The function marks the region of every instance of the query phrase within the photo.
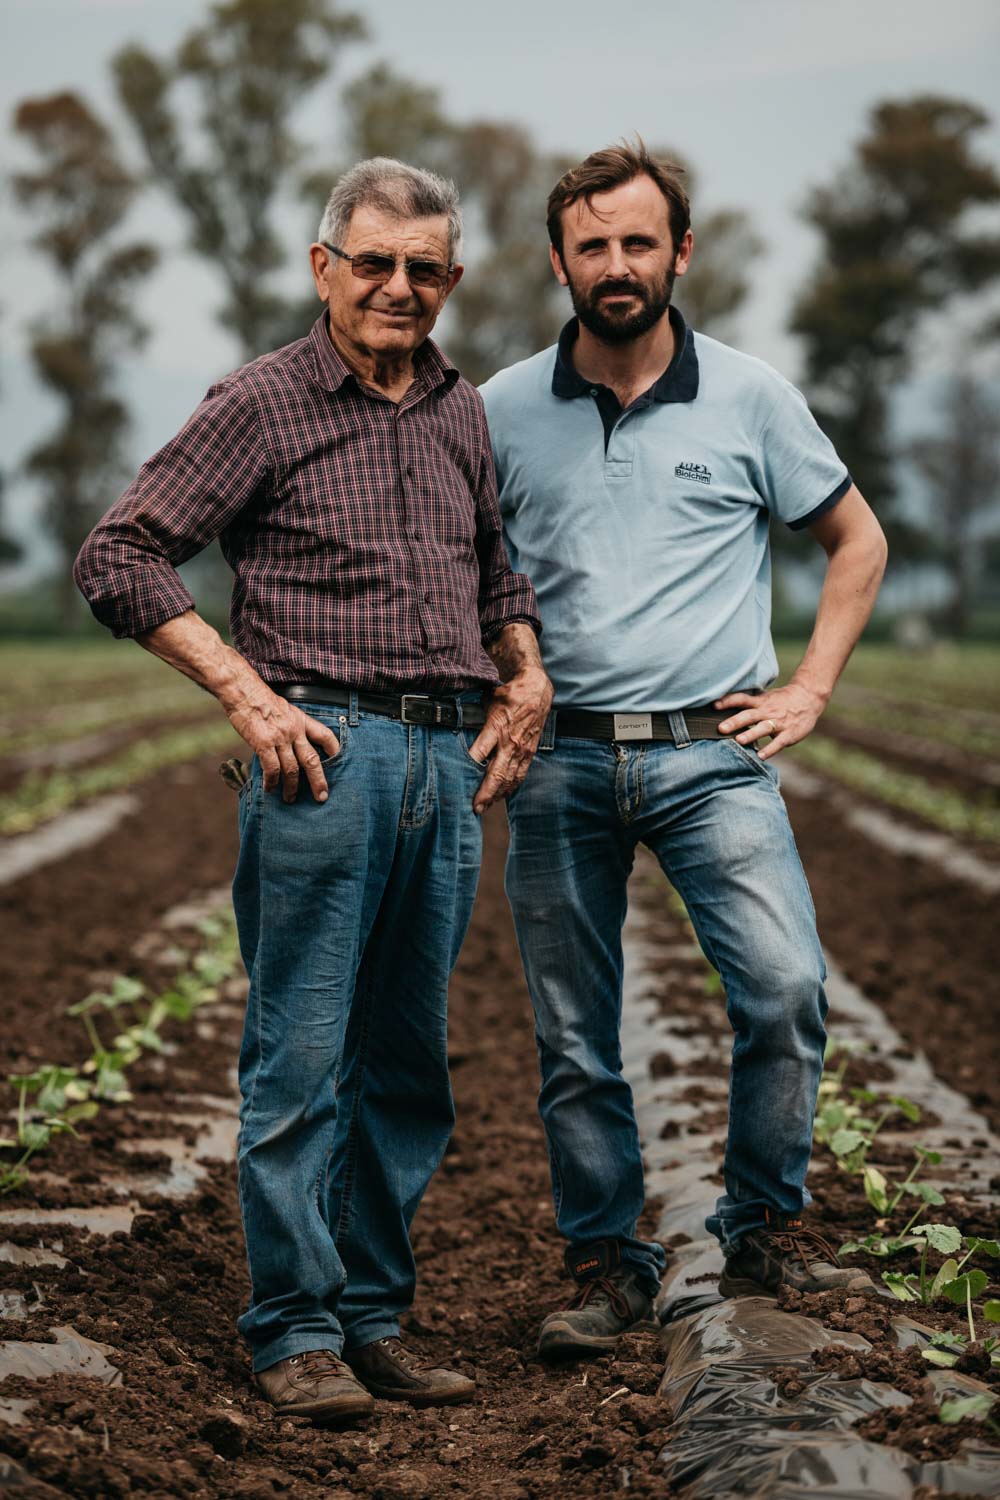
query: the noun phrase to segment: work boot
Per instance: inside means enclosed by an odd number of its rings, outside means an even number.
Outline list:
[[[363,1346],[345,1352],[345,1359],[370,1393],[382,1399],[404,1401],[417,1407],[459,1404],[470,1401],[475,1393],[475,1382],[458,1372],[438,1367],[430,1368],[416,1355],[405,1347],[398,1337],[383,1337]]]
[[[622,1266],[619,1243],[615,1240],[603,1240],[579,1247],[568,1247],[565,1257],[567,1270],[577,1284],[577,1290],[563,1308],[548,1315],[542,1323],[538,1346],[539,1357],[554,1362],[599,1355],[613,1349],[621,1334],[636,1329],[659,1327],[653,1315],[653,1296],[643,1283],[636,1269]]]
[[[806,1227],[801,1217],[784,1214],[768,1209],[766,1225],[749,1231],[741,1237],[737,1248],[726,1257],[725,1267],[718,1283],[722,1296],[775,1296],[782,1284],[805,1294],[840,1288],[855,1293],[875,1292],[874,1284],[864,1270],[840,1265],[837,1253],[817,1231]]]
[[[322,1349],[290,1356],[256,1373],[256,1381],[263,1394],[282,1414],[310,1417],[319,1422],[346,1423],[370,1416],[375,1406],[372,1397],[356,1379],[346,1364],[331,1351]]]

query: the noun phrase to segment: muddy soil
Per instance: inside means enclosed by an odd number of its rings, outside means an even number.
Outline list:
[[[216,1166],[196,1198],[179,1206],[150,1201],[129,1232],[100,1238],[69,1228],[57,1236],[70,1267],[0,1265],[0,1291],[28,1287],[27,1316],[3,1322],[4,1337],[45,1339],[51,1327],[65,1325],[105,1346],[124,1383],[108,1388],[79,1376],[3,1382],[0,1399],[36,1401],[20,1426],[0,1427],[0,1445],[28,1474],[64,1495],[114,1497],[136,1494],[246,1497],[371,1495],[390,1500],[449,1494],[517,1500],[563,1492],[584,1497],[624,1488],[639,1496],[665,1493],[656,1461],[670,1410],[656,1394],[661,1368],[655,1337],[637,1334],[611,1357],[571,1371],[549,1371],[533,1355],[539,1319],[567,1295],[552,1217],[545,1153],[534,1106],[535,1069],[529,1010],[502,890],[503,814],[487,819],[488,856],[474,922],[453,987],[451,1047],[459,1127],[421,1210],[414,1235],[421,1285],[407,1335],[416,1349],[478,1376],[479,1394],[473,1407],[419,1413],[385,1403],[365,1429],[341,1434],[276,1417],[251,1386],[247,1357],[233,1327],[248,1290],[232,1170]],[[162,823],[162,887],[135,902],[124,923],[88,889],[83,866],[50,870],[47,895],[19,890],[20,910],[55,932],[60,911],[79,909],[95,935],[67,974],[65,949],[47,964],[43,943],[34,949],[30,974],[50,981],[43,991],[49,1006],[89,986],[89,967],[120,964],[135,934],[195,880],[200,887],[224,878],[232,857],[235,802],[192,780],[191,817]],[[75,1146],[59,1143],[51,1162],[74,1177],[72,1202],[101,1201],[115,1143],[107,1113],[87,1137],[95,1172],[82,1171]],[[234,1035],[184,1050],[185,1088],[219,1092],[236,1044]],[[63,1055],[37,1009],[37,1038],[25,1011],[10,1016],[23,1052]],[[2,1205],[58,1205],[68,1190],[38,1182]],[[147,870],[125,832],[116,836],[113,869]],[[25,1247],[38,1245],[40,1229],[24,1225],[3,1229],[5,1239]],[[78,909],[71,898],[73,881],[82,883]],[[167,846],[180,869],[171,881]]]
[[[276,1417],[256,1396],[234,1322],[246,1299],[246,1273],[232,1169],[214,1165],[195,1197],[180,1205],[149,1200],[129,1232],[105,1237],[60,1228],[57,1239],[69,1266],[0,1264],[0,1292],[26,1292],[20,1316],[0,1323],[3,1337],[41,1339],[62,1324],[103,1345],[124,1379],[112,1388],[78,1376],[2,1383],[0,1399],[34,1401],[20,1425],[0,1427],[0,1449],[50,1493],[73,1496],[371,1496],[384,1500],[451,1495],[506,1500],[668,1492],[657,1462],[670,1412],[656,1394],[661,1363],[653,1336],[635,1336],[610,1358],[567,1371],[549,1371],[533,1356],[538,1320],[564,1297],[543,1142],[534,1107],[536,1076],[528,1003],[502,889],[503,814],[487,818],[487,854],[473,926],[453,984],[451,1044],[458,1122],[452,1145],[419,1213],[414,1238],[421,1280],[407,1335],[417,1350],[478,1375],[479,1393],[472,1407],[418,1413],[381,1403],[375,1420],[358,1432],[332,1433]],[[3,1071],[82,1056],[80,1024],[63,1014],[105,972],[155,973],[132,949],[163,912],[188,895],[228,881],[235,847],[235,801],[217,779],[218,754],[141,787],[142,811],[87,854],[47,868],[1,892],[6,931],[19,933],[3,958],[0,1022]],[[825,819],[821,803],[802,800],[790,804],[826,941],[845,972],[882,1004],[910,1045],[925,1047],[938,1071],[1000,1124],[1000,1084],[988,1057],[997,944],[983,897],[947,885],[931,868],[891,857]],[[132,1115],[108,1109],[79,1142],[60,1140],[45,1163],[70,1183],[37,1179],[0,1207],[108,1202],[108,1175],[135,1164],[120,1144],[142,1131]],[[138,1069],[136,1110],[168,1104],[173,1092],[224,1094],[235,1055],[237,1026],[229,1021],[195,1047],[183,1044],[168,1074]],[[693,960],[663,1003],[687,1007],[692,1028],[725,1026],[721,996],[707,992],[703,969]],[[821,1170],[816,1179],[818,1212],[837,1243],[857,1228]],[[22,1225],[3,1229],[2,1238],[27,1250],[54,1232]],[[646,894],[663,915],[662,941],[677,942],[662,888]],[[990,1228],[957,1194],[946,1212],[965,1212],[970,1233]]]

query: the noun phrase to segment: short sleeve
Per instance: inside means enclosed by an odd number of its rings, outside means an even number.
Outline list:
[[[830,441],[817,423],[801,393],[792,385],[782,381],[782,388],[759,434],[757,450],[757,479],[759,488],[768,510],[795,531],[812,524],[835,505],[852,486],[851,476]]]

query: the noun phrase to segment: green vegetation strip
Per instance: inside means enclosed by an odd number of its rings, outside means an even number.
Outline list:
[[[853,653],[842,679],[845,684],[864,688],[901,703],[951,705],[986,711],[994,710],[996,697],[997,653],[995,645],[942,645],[923,652],[905,651],[895,647],[862,643]],[[786,681],[802,658],[805,646],[786,642],[779,645],[778,651],[782,681]]]
[[[26,777],[13,792],[0,797],[0,835],[7,836],[29,831],[79,803],[109,792],[121,790],[169,767],[194,759],[205,753],[232,745],[235,731],[223,720],[206,726],[170,731],[156,737],[137,741],[116,756],[96,766],[48,773],[33,773]]]
[[[218,722],[218,707],[204,695],[191,691],[189,686],[180,684],[175,692],[132,692],[84,705],[68,704],[57,710],[32,716],[32,727],[0,733],[0,757],[36,748],[54,739],[65,744],[102,732],[125,728],[143,721],[203,717],[208,721]]]
[[[990,761],[1000,761],[1000,737],[939,714],[907,713],[905,709],[892,706],[860,705],[839,703],[835,696],[825,711],[823,719],[831,719],[846,726],[870,726],[886,732],[906,734],[931,743],[940,741]]]
[[[792,753],[796,763],[808,765],[841,783],[885,803],[916,815],[932,825],[952,833],[1000,844],[1000,809],[988,804],[971,801],[953,789],[936,785],[922,777],[888,765],[866,752],[841,745],[817,735],[797,745]]]
[[[0,1139],[0,1196],[17,1191],[29,1180],[29,1162],[63,1132],[78,1135],[77,1126],[94,1119],[104,1105],[126,1106],[134,1097],[128,1086],[128,1070],[149,1053],[164,1053],[163,1029],[169,1021],[190,1022],[197,1009],[220,998],[220,986],[239,971],[240,961],[235,921],[231,911],[206,918],[197,925],[204,945],[193,957],[176,949],[176,959],[183,965],[190,957],[190,966],[179,973],[167,989],[152,996],[142,982],[128,975],[117,975],[107,990],[95,992],[68,1008],[66,1013],[80,1018],[92,1051],[80,1065],[42,1064],[31,1073],[7,1075],[17,1099],[15,1132]],[[109,1025],[114,1034],[109,1046],[105,1036]]]

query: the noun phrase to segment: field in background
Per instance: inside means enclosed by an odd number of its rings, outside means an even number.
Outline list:
[[[146,781],[167,766],[180,764],[233,745],[233,735],[219,707],[209,696],[131,643],[86,640],[0,643],[0,837],[23,833],[101,795]],[[862,645],[855,653],[815,736],[781,758],[852,790],[859,797],[989,847],[1000,845],[1000,712],[992,693],[1000,672],[1000,649],[983,645],[943,646],[918,654],[883,645]],[[780,648],[783,680],[801,656],[801,645]]]

